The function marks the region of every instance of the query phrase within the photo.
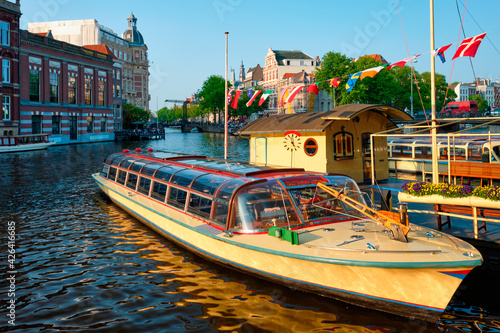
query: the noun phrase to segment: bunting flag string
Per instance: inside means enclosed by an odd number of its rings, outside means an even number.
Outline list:
[[[368,76],[372,78],[376,75],[383,69],[389,70],[397,66],[402,68],[410,61],[422,55],[418,54],[394,63],[386,64],[370,68],[351,74],[322,81],[311,83],[307,88],[307,92],[311,92],[318,96],[319,92],[319,83],[327,82],[332,86],[336,88],[340,85],[342,79],[348,77],[345,87],[346,91],[351,92],[358,79],[361,81]],[[468,56],[474,58],[481,43],[487,34],[483,33],[476,36],[464,39],[458,47],[452,59],[453,60],[457,58]],[[299,85],[291,88],[287,87],[280,87],[278,95],[278,103],[282,108],[287,103],[291,103],[296,96],[306,85]],[[260,90],[253,91],[248,89],[247,94],[250,99],[245,105],[249,108],[262,91],[258,105],[261,106],[274,91],[274,89],[264,91]],[[237,103],[243,90],[238,90],[230,89],[227,96],[228,101],[233,109],[237,109]],[[439,56],[443,64],[446,60],[444,54],[453,44],[447,44],[430,52],[433,57]],[[234,98],[231,97],[234,90]]]

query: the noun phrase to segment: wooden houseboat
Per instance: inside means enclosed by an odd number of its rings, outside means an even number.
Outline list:
[[[372,176],[371,167],[376,167],[375,176],[377,180],[389,179],[388,165],[387,142],[385,137],[374,137],[374,158],[376,163],[372,163],[371,156],[371,134],[397,128],[393,120],[412,120],[411,116],[398,108],[382,105],[346,104],[325,112],[303,113],[282,115],[259,118],[245,126],[239,131],[239,135],[250,138],[250,162],[303,168],[309,171],[326,172],[333,172],[348,175],[358,183],[370,180]]]
[[[33,135],[26,135],[12,136],[0,137],[0,153],[16,152],[45,149],[52,145],[56,143],[53,141],[49,141],[49,134],[35,134]]]
[[[105,160],[101,171],[92,175],[100,188],[114,203],[168,239],[206,259],[295,289],[312,292],[360,305],[408,317],[436,321],[467,274],[482,262],[481,254],[468,243],[437,231],[410,224],[402,217],[402,222],[389,212],[376,212],[367,206],[355,181],[347,176],[305,171],[299,168],[277,168],[249,163],[149,150],[144,152],[139,149],[110,155]]]

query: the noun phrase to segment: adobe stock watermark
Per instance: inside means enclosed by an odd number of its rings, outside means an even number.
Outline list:
[[[8,281],[7,294],[7,310],[8,324],[12,326],[16,325],[15,321],[16,319],[16,277],[17,273],[16,266],[16,225],[15,221],[9,221],[7,224],[7,264],[8,269],[7,272],[7,276],[6,280]]]
[[[216,13],[221,21],[223,21],[226,14],[231,12],[235,10],[235,8],[243,3],[243,0],[214,0],[212,4]]]
[[[363,27],[356,26],[353,28],[355,35],[352,43],[348,43],[344,42],[340,43],[340,52],[349,57],[355,57],[361,54],[369,44],[374,37],[379,33],[382,28],[390,23],[393,15],[398,15],[397,4],[396,0],[389,0],[385,8],[370,11],[370,15],[374,19],[366,21]],[[399,11],[402,12],[403,8],[400,2],[399,7]]]
[[[28,23],[35,22],[40,22],[49,21],[53,18],[60,12],[61,6],[66,5],[73,0],[40,0],[33,4],[29,6],[37,6],[38,10],[32,15],[28,17],[23,17],[23,19],[27,19],[23,25],[22,29],[27,29]]]

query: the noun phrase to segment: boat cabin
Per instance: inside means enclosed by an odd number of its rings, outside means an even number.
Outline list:
[[[348,196],[359,202],[365,203],[355,182],[350,178],[339,175],[324,175],[316,173],[306,173],[303,169],[273,168],[255,165],[245,162],[226,161],[199,156],[194,156],[155,151],[141,152],[143,151],[112,154],[106,159],[100,176],[128,190],[129,195],[137,195],[147,201],[151,200],[171,210],[202,220],[219,229],[239,233],[267,232],[271,227],[281,227],[289,229],[346,220],[361,215],[316,185],[320,182],[341,190]]]
[[[308,171],[344,174],[352,178],[357,182],[362,182],[370,180],[372,176],[371,145],[371,134],[376,133],[397,127],[392,120],[412,120],[411,116],[398,108],[382,105],[354,104],[346,104],[325,112],[303,113],[263,117],[256,120],[243,127],[239,132],[240,136],[250,138],[250,161],[256,163],[264,165],[278,165],[303,168]],[[375,179],[380,180],[389,178],[388,163],[387,141],[385,137],[375,137],[373,144],[375,164]]]

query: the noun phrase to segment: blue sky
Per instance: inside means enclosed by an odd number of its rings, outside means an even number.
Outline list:
[[[225,31],[229,31],[229,67],[235,69],[237,75],[242,60],[246,70],[259,64],[263,67],[268,47],[277,50],[300,50],[314,57],[321,56],[330,51],[339,52],[355,58],[365,54],[381,54],[389,62],[396,62],[412,55],[422,53],[415,65],[416,70],[420,72],[430,71],[430,55],[429,0],[354,0],[348,1],[326,0],[308,1],[190,0],[147,0],[143,1],[119,0],[21,0],[21,28],[27,29],[28,22],[87,19],[95,19],[101,24],[120,34],[127,28],[127,18],[132,11],[138,20],[137,25],[149,49],[151,109],[163,108],[165,99],[184,99],[200,89],[205,79],[214,74],[224,76],[225,62]],[[455,43],[446,53],[447,62],[443,64],[437,59],[436,72],[445,75],[448,81],[472,82],[476,77],[500,80],[500,26],[498,19],[500,0],[435,0],[435,47]],[[465,39],[460,30],[460,18],[457,7],[462,15],[467,1],[463,27],[468,38],[484,32],[488,32],[471,64],[468,57],[457,58],[452,71],[452,59],[457,43]]]

